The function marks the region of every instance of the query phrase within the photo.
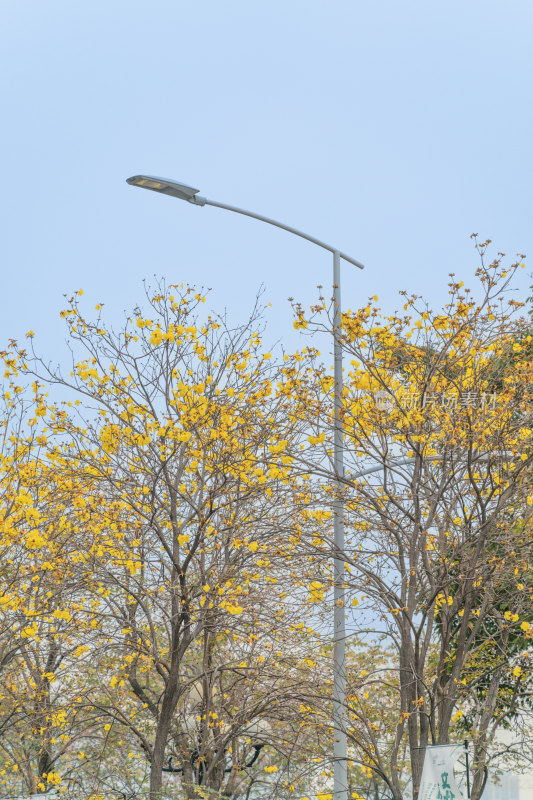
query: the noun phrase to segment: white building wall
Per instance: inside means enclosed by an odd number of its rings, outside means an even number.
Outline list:
[[[504,773],[501,777],[499,784],[488,782],[481,800],[533,800],[533,774],[518,775],[511,773]]]

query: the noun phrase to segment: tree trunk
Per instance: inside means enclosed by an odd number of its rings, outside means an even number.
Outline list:
[[[162,793],[162,782],[165,751],[169,735],[170,725],[179,694],[176,690],[176,686],[170,687],[168,683],[166,689],[159,717],[152,755],[151,761],[150,782],[150,800],[159,800]]]

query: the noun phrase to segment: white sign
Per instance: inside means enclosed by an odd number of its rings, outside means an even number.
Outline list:
[[[464,796],[458,786],[454,774],[454,766],[458,758],[465,750],[462,745],[457,744],[453,745],[430,746],[426,748],[418,800],[464,800]]]

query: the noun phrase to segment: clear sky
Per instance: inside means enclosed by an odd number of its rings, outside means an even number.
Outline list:
[[[272,216],[339,247],[368,265],[364,272],[343,265],[343,305],[354,307],[376,292],[388,311],[395,307],[399,288],[427,295],[435,308],[442,300],[451,270],[467,280],[477,263],[469,236],[474,230],[511,255],[532,251],[533,5],[530,0],[373,0],[268,0],[142,0],[0,0],[2,294],[1,343],[32,328],[51,357],[59,356],[63,329],[57,317],[64,293],[83,287],[89,307],[103,300],[112,320],[142,297],[142,278],[158,274],[173,282],[187,281],[213,287],[212,306],[227,307],[235,318],[246,313],[261,282],[266,285],[272,336],[293,336],[287,296],[312,301],[317,283],[331,283],[330,254],[281,231],[218,209],[202,208],[127,186],[126,177],[142,172],[176,178],[199,188],[204,195]]]

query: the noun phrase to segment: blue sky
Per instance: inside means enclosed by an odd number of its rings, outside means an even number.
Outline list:
[[[3,297],[0,342],[34,328],[39,348],[61,359],[63,330],[57,315],[64,294],[83,286],[88,307],[104,300],[111,321],[142,297],[142,278],[158,275],[213,287],[212,307],[226,307],[236,319],[245,315],[261,282],[267,287],[271,336],[293,341],[288,296],[311,302],[317,283],[331,283],[330,254],[281,231],[218,209],[202,208],[127,186],[124,179],[139,172],[173,177],[200,188],[203,195],[270,215],[339,247],[368,265],[364,273],[343,265],[343,304],[354,308],[376,292],[387,311],[395,307],[400,288],[427,295],[434,308],[443,300],[449,271],[467,280],[477,265],[469,234],[475,231],[511,256],[531,251],[533,5],[528,1],[460,0],[436,1],[274,0],[262,3],[239,0],[149,0],[90,0],[2,0],[0,50],[2,189],[0,196]]]

